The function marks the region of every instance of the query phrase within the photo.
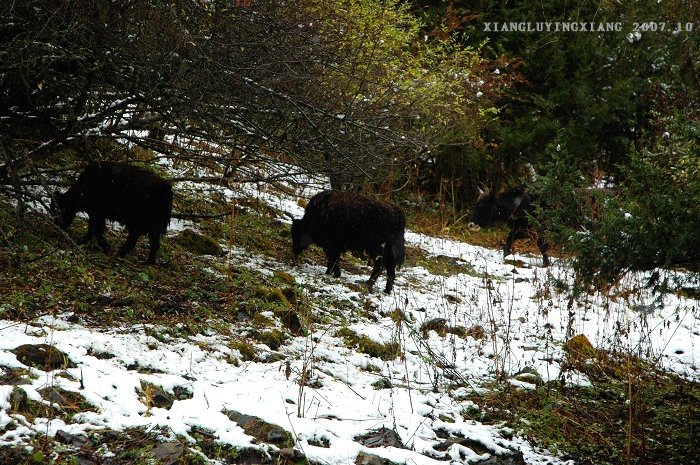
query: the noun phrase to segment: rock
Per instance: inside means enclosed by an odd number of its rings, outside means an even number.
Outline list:
[[[28,398],[27,393],[21,388],[15,386],[9,396],[8,400],[10,407],[10,411],[21,413],[26,411]]]
[[[76,364],[63,352],[50,345],[44,344],[25,344],[10,351],[15,354],[18,360],[25,365],[45,371],[49,371],[61,368],[75,368]]]
[[[271,464],[278,465],[285,462],[281,462],[276,460],[273,454],[254,448],[244,448],[235,450],[235,460],[227,463],[234,463],[237,465],[258,465]]]
[[[296,280],[295,279],[292,275],[286,272],[282,271],[275,271],[273,274],[274,277],[288,284],[292,285],[296,284]]]
[[[203,235],[190,229],[185,229],[176,237],[175,242],[189,252],[200,255],[215,255],[213,256],[223,255],[223,250],[219,244],[215,240],[208,236]]]
[[[393,386],[390,380],[384,377],[380,378],[372,384],[372,386],[375,390],[388,389],[392,388]]]
[[[545,383],[537,370],[531,367],[526,367],[521,370],[513,375],[513,379],[523,382],[530,383],[536,386],[541,386]]]
[[[584,334],[579,334],[566,341],[564,349],[572,365],[578,366],[587,361],[595,358],[597,354],[596,350]]]
[[[238,351],[241,355],[242,361],[251,361],[255,359],[256,355],[254,346],[250,344],[243,342],[231,342],[231,348]]]
[[[477,454],[482,455],[487,453],[492,454],[493,452],[480,442],[469,438],[452,437],[443,442],[433,446],[433,449],[440,451],[446,451],[455,444],[458,444],[462,446],[470,449]]]
[[[153,384],[142,381],[141,384],[141,402],[149,408],[157,407],[169,410],[174,403],[174,399],[161,387]]]
[[[307,440],[309,444],[318,447],[325,448],[329,448],[331,447],[331,443],[330,441],[327,437],[323,436],[318,437],[314,434],[313,438],[308,438]]]
[[[60,406],[67,405],[68,401],[61,393],[58,388],[50,387],[39,391],[43,399],[51,403],[54,403]]]
[[[275,351],[279,350],[280,345],[282,345],[284,341],[284,333],[277,329],[271,329],[260,332],[254,335],[258,341],[268,346],[271,350]]]
[[[289,330],[292,335],[297,336],[303,335],[303,328],[297,313],[293,310],[289,309],[284,310],[275,312],[279,317],[283,325]]]
[[[394,430],[383,427],[376,430],[371,431],[363,435],[356,437],[354,440],[365,446],[371,448],[376,447],[391,447],[405,449],[400,437]]]
[[[37,376],[34,375],[28,370],[24,368],[18,368],[0,367],[0,385],[10,385],[14,386],[30,384],[32,383],[32,378]]]
[[[255,438],[258,443],[262,443],[273,444],[281,449],[293,447],[294,443],[292,435],[280,426],[268,423],[258,417],[248,415],[235,411],[230,411],[225,409],[223,412],[230,420],[242,427],[246,434]]]
[[[278,304],[283,307],[288,308],[292,306],[284,294],[281,289],[275,288],[260,288],[256,290],[256,296],[265,302],[269,303]]]
[[[300,462],[306,460],[305,456],[300,450],[293,448],[284,448],[279,451],[279,456],[283,458],[282,463],[288,463],[289,461],[294,462]]]
[[[56,386],[50,386],[37,390],[44,400],[57,405],[66,412],[75,413],[87,411],[96,411],[96,408],[92,405],[88,403],[82,395],[76,392],[66,390]]]
[[[461,326],[451,326],[447,324],[447,320],[443,318],[435,318],[424,323],[421,326],[420,330],[423,337],[427,337],[430,330],[436,332],[440,337],[444,337],[448,334],[453,334],[461,338],[465,338],[469,335],[475,339],[481,339],[485,338],[485,331],[479,325],[468,329]]]
[[[169,410],[175,402],[166,392],[161,389],[157,389],[152,398],[153,406],[160,408],[163,408]]]
[[[490,455],[487,459],[478,461],[478,465],[526,465],[522,452],[518,451],[509,451],[509,453],[497,454],[479,441],[468,438],[448,438],[447,440],[432,447],[437,451],[446,451],[451,448],[454,444],[458,444],[471,450],[475,453],[479,455],[489,454]]]
[[[68,322],[76,324],[81,324],[83,323],[83,319],[77,314],[75,313],[71,313],[66,319]]]
[[[466,336],[470,336],[474,339],[477,340],[481,340],[486,339],[487,335],[486,331],[483,327],[479,325],[475,325],[466,330]]]
[[[80,448],[91,445],[91,442],[87,436],[81,434],[77,435],[71,434],[62,430],[58,430],[55,436],[58,441],[64,444],[70,445],[75,447]]]
[[[162,465],[171,465],[177,462],[179,458],[183,455],[184,451],[184,445],[179,442],[172,442],[168,443],[162,443],[155,447],[152,451],[156,458],[162,460]]]
[[[355,461],[355,465],[395,465],[395,463],[387,459],[380,457],[377,455],[361,452],[357,457]]]
[[[288,287],[281,289],[281,291],[288,301],[292,306],[297,306],[301,302],[301,298],[296,288],[292,287]]]
[[[527,463],[524,459],[523,453],[519,451],[514,451],[510,454],[497,455],[493,454],[487,459],[479,462],[478,461],[478,465],[526,465]]]
[[[173,391],[174,395],[177,400],[186,400],[191,399],[195,396],[190,387],[184,386],[174,386]]]
[[[439,335],[444,337],[447,331],[447,320],[443,318],[435,318],[426,322],[421,325],[420,330],[424,337],[427,337],[427,333],[430,331],[435,331]]]
[[[152,406],[169,410],[172,406],[174,404],[174,400],[161,388],[157,386],[153,386],[153,390],[151,396]]]

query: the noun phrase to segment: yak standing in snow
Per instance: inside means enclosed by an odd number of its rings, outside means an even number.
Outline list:
[[[468,227],[473,230],[478,230],[483,227],[489,227],[495,223],[502,222],[507,224],[510,229],[504,248],[504,258],[511,254],[512,245],[515,240],[531,237],[535,239],[543,258],[543,266],[549,266],[549,259],[548,255],[549,245],[534,229],[530,222],[528,217],[533,211],[532,200],[523,187],[516,187],[505,191],[499,194],[492,193],[485,187],[479,190],[479,194]]]
[[[57,224],[67,230],[78,212],[84,212],[89,216],[88,232],[80,242],[85,244],[94,234],[99,245],[106,254],[109,250],[109,246],[104,237],[105,220],[116,221],[124,225],[128,232],[128,237],[118,251],[118,256],[123,257],[133,249],[138,239],[143,235],[148,235],[150,248],[147,264],[154,264],[161,236],[165,234],[171,218],[173,194],[170,183],[147,170],[123,163],[109,162],[93,162],[88,165],[73,186],[66,193],[55,193],[56,204],[52,204],[52,210],[57,216]]]
[[[309,201],[303,218],[292,220],[292,250],[296,256],[315,243],[324,250],[327,260],[327,268],[326,273],[338,278],[341,274],[339,264],[341,254],[346,251],[357,253],[367,252],[373,263],[373,268],[368,283],[371,290],[384,267],[387,272],[386,294],[391,292],[395,279],[395,272],[403,263],[405,256],[404,234],[406,221],[404,212],[395,205],[353,193],[331,190],[318,193]]]
[[[473,230],[477,230],[482,227],[488,227],[495,223],[500,222],[506,223],[510,230],[504,246],[504,258],[510,254],[513,242],[519,239],[530,238],[535,239],[543,258],[543,266],[549,266],[550,262],[548,254],[550,246],[544,235],[536,230],[530,217],[534,215],[535,219],[542,221],[554,208],[535,195],[529,194],[525,187],[517,187],[506,190],[498,194],[489,192],[488,188],[484,187],[479,189],[479,194],[468,227]],[[580,211],[588,211],[594,219],[597,211],[603,201],[613,198],[616,194],[615,190],[604,187],[574,188],[573,193]],[[573,229],[581,229],[581,224],[574,224]],[[538,209],[534,209],[534,204],[538,204]]]

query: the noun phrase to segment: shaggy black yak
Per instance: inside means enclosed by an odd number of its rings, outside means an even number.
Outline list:
[[[170,184],[150,171],[127,164],[111,162],[93,162],[88,165],[73,186],[66,193],[55,193],[56,205],[52,205],[52,209],[57,215],[57,222],[64,230],[69,227],[78,212],[84,212],[89,216],[88,232],[81,242],[87,242],[93,234],[105,254],[109,251],[109,246],[104,237],[105,220],[116,221],[124,225],[128,232],[128,237],[118,251],[118,255],[123,257],[133,249],[138,239],[143,235],[148,235],[150,248],[147,263],[153,264],[160,245],[160,237],[165,234],[171,218],[173,194]]]
[[[492,193],[485,187],[479,190],[479,195],[468,225],[473,230],[477,230],[482,227],[488,227],[497,222],[505,222],[510,229],[504,248],[504,258],[510,254],[513,242],[518,239],[529,238],[535,239],[543,258],[543,266],[549,266],[550,262],[548,254],[550,246],[543,235],[537,232],[529,216],[536,216],[540,220],[544,220],[551,208],[534,195],[528,193],[525,187],[517,187],[506,190],[498,194]],[[578,202],[582,208],[587,205],[592,208],[593,216],[600,202],[615,196],[615,191],[609,188],[597,187],[590,188],[577,188],[573,190]],[[539,204],[539,209],[535,209],[533,204]]]
[[[312,244],[316,244],[324,250],[328,261],[326,273],[338,278],[341,274],[339,264],[340,257],[343,252],[368,253],[374,265],[368,283],[371,289],[384,267],[387,271],[387,280],[385,292],[390,294],[395,280],[395,272],[403,263],[405,255],[404,233],[406,221],[404,212],[396,206],[386,202],[347,192],[330,190],[321,192],[314,196],[307,205],[303,219],[292,220],[292,249],[295,255],[299,254]]]
[[[489,192],[487,188],[479,189],[479,196],[476,202],[468,227],[473,230],[477,230],[482,227],[489,227],[495,223],[502,222],[507,224],[510,229],[504,248],[504,258],[511,254],[512,244],[516,240],[530,237],[535,239],[542,255],[544,266],[549,266],[549,259],[548,255],[549,245],[543,238],[536,233],[530,222],[528,217],[533,211],[532,200],[523,187],[517,187],[505,191],[499,194]]]

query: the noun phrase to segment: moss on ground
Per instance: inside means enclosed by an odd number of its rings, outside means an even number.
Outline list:
[[[193,253],[201,255],[212,255],[216,256],[225,254],[219,243],[211,237],[197,232],[187,228],[182,231],[175,237],[174,242],[186,250]]]
[[[385,344],[380,343],[373,340],[366,336],[359,335],[348,328],[342,328],[335,334],[339,337],[343,338],[348,346],[352,347],[361,353],[387,361],[392,360],[399,356],[401,348],[397,342],[392,342]]]

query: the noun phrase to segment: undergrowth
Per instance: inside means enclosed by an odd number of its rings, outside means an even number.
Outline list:
[[[695,383],[661,370],[647,361],[629,358],[624,354],[607,354],[605,363],[583,370],[597,380],[591,385],[570,385],[559,380],[550,382],[533,389],[522,389],[507,385],[502,385],[487,393],[468,397],[480,407],[465,411],[465,417],[496,424],[504,422],[517,433],[577,464],[601,465],[626,464],[666,465],[671,464],[700,464],[697,452],[700,447],[700,387]]]

